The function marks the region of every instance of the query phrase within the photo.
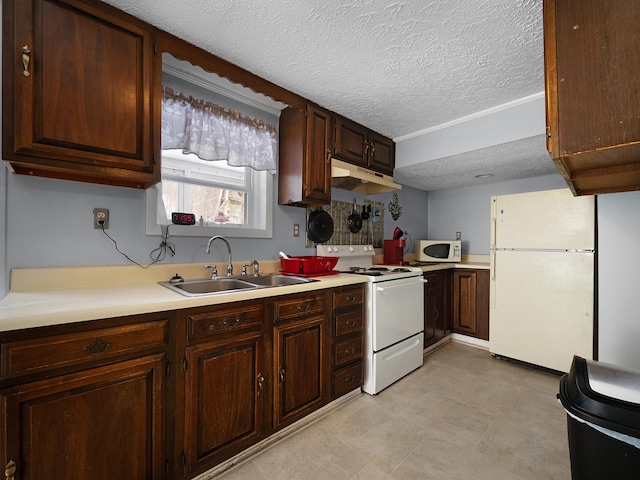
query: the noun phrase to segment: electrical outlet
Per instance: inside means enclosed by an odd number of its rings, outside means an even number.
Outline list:
[[[93,208],[94,220],[94,229],[107,229],[109,224],[109,210],[105,208]]]
[[[295,223],[293,225],[293,236],[295,237],[299,237],[300,232],[299,231],[299,224]]]
[[[461,240],[461,232],[456,232],[456,240]]]

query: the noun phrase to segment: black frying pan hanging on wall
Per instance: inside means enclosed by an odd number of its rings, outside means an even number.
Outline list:
[[[353,206],[353,210],[351,214],[348,218],[348,228],[351,233],[358,233],[362,228],[363,223],[362,218],[357,209],[356,201],[354,198]]]
[[[333,220],[330,214],[320,208],[318,208],[309,214],[307,229],[309,239],[315,243],[325,243],[331,238],[334,228]]]

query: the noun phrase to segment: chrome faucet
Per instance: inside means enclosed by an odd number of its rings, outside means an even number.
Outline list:
[[[217,235],[210,238],[207,244],[205,251],[206,254],[209,254],[211,245],[216,239],[220,239],[226,244],[228,252],[227,276],[232,276],[233,274],[232,257],[232,253],[230,245],[228,241],[222,236]]]
[[[242,275],[246,276],[247,274],[246,268],[253,265],[254,269],[253,276],[258,277],[259,275],[259,265],[258,261],[254,259],[255,260],[251,260],[251,263],[242,265]]]

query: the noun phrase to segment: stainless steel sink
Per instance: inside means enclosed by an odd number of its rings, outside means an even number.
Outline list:
[[[300,277],[295,277],[283,275],[267,275],[255,277],[251,276],[231,277],[220,277],[212,279],[201,279],[184,281],[179,283],[175,283],[167,281],[158,282],[159,284],[179,293],[186,296],[204,296],[271,287],[293,285],[307,283],[317,280]]]
[[[265,286],[283,286],[307,283],[317,280],[301,277],[282,275],[266,275],[257,277],[251,276],[242,279],[242,280],[256,285]]]

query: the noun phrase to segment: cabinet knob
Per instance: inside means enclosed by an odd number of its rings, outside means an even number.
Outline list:
[[[346,301],[350,303],[351,303],[355,301],[355,297],[354,295],[350,295],[346,297]]]
[[[285,376],[286,372],[284,368],[280,368],[279,372],[280,382],[281,383],[285,382],[284,381]]]
[[[265,380],[264,376],[260,373],[258,373],[257,379],[258,385],[257,392],[257,396],[259,396],[261,392],[262,388],[263,385]]]
[[[355,320],[351,318],[346,321],[346,325],[349,327],[354,327],[355,325]]]
[[[355,380],[355,376],[353,375],[349,375],[345,377],[345,382],[350,383],[354,381]]]
[[[85,346],[83,349],[85,352],[91,355],[98,355],[103,353],[107,351],[111,346],[111,342],[103,340],[102,338],[96,338],[93,342]]]
[[[349,355],[353,354],[355,351],[355,349],[353,345],[350,345],[349,347],[345,349],[345,353],[347,353]]]
[[[6,464],[5,469],[5,476],[6,480],[14,480],[14,478],[17,467],[16,463],[12,460],[11,460]]]
[[[223,324],[227,327],[233,327],[237,325],[240,321],[240,320],[237,315],[233,314],[223,321]]]
[[[31,52],[28,46],[24,45],[22,48],[22,56],[23,70],[23,74],[25,77],[29,77],[31,75],[29,71],[30,56]]]
[[[297,306],[297,310],[300,312],[306,312],[309,308],[309,302],[303,302]]]

